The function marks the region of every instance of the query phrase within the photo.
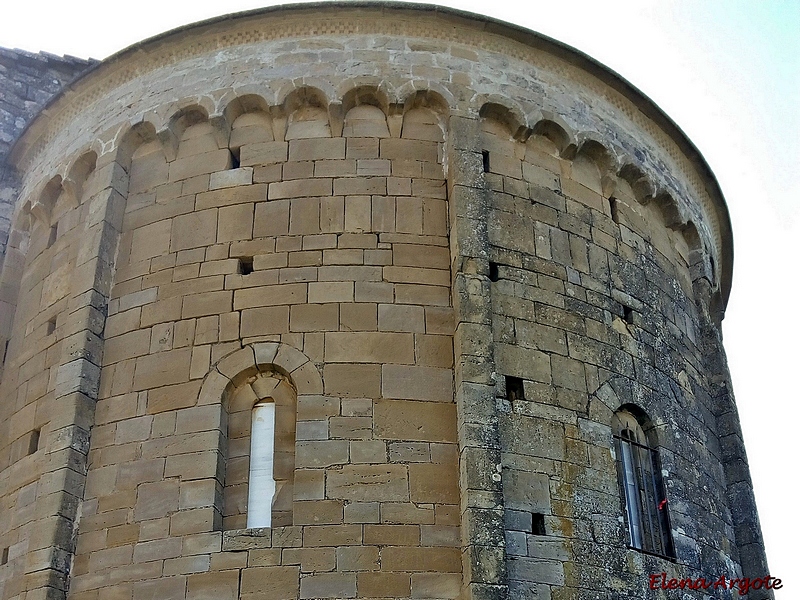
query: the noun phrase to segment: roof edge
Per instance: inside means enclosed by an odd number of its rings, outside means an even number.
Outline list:
[[[429,14],[461,19],[474,23],[487,32],[506,37],[553,55],[591,74],[635,104],[643,114],[657,124],[675,143],[696,168],[716,209],[721,238],[720,292],[723,314],[731,291],[733,262],[733,240],[731,219],[720,185],[711,168],[699,150],[680,127],[650,98],[621,75],[580,50],[550,37],[518,25],[483,15],[448,7],[424,3],[376,0],[329,1],[277,5],[222,15],[174,28],[136,43],[113,54],[88,68],[78,77],[65,86],[47,102],[38,115],[29,122],[14,142],[9,153],[12,162],[17,163],[22,146],[22,141],[30,131],[49,120],[48,110],[64,97],[71,93],[93,74],[103,69],[109,68],[126,58],[177,35],[231,21],[278,13],[287,13],[307,11],[354,9],[358,8],[385,11],[417,11]]]

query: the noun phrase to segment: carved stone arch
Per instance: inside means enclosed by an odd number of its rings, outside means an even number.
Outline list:
[[[342,121],[341,135],[345,137],[366,137],[383,138],[390,137],[390,125],[398,118],[389,116],[390,102],[388,94],[378,86],[359,86],[349,89],[342,98],[340,110]],[[331,117],[331,125],[335,135],[338,130],[338,124],[334,121],[335,113],[332,104]]]
[[[158,135],[164,147],[167,158],[170,162],[177,157],[179,147],[185,133],[190,127],[204,123],[209,123],[213,126],[215,140],[218,148],[227,147],[229,134],[222,125],[223,119],[216,117],[213,121],[210,117],[214,109],[213,105],[208,107],[199,102],[184,101],[179,103],[180,107],[170,116],[167,126],[159,131]]]
[[[234,97],[223,109],[223,115],[227,128],[230,132],[228,146],[232,154],[237,161],[240,159],[240,149],[243,144],[274,141],[273,120],[270,114],[270,107],[266,99],[260,94],[252,93]]]
[[[236,96],[232,99],[225,106],[222,113],[231,126],[240,116],[250,113],[264,113],[269,114],[270,108],[269,103],[262,95],[253,93]]]
[[[323,392],[322,377],[313,362],[305,354],[289,345],[277,342],[260,342],[248,345],[225,356],[212,366],[205,378],[200,390],[199,404],[212,404],[218,402],[227,385],[231,382],[236,383],[241,376],[245,378],[262,367],[271,365],[292,379],[299,395],[317,395]]]
[[[297,401],[304,396],[321,394],[323,390],[322,378],[313,362],[304,354],[291,346],[276,342],[261,342],[248,345],[225,356],[212,367],[202,383],[198,400],[198,405],[218,405],[220,409],[220,448],[221,460],[216,472],[206,474],[210,478],[215,478],[223,488],[223,493],[215,496],[214,501],[222,527],[236,529],[244,527],[247,519],[247,502],[241,495],[247,491],[247,478],[242,479],[241,466],[236,470],[238,479],[226,479],[229,460],[249,463],[249,428],[246,440],[239,435],[231,451],[228,443],[232,441],[228,418],[236,419],[235,428],[248,427],[249,411],[267,395],[276,403],[275,429],[276,470],[279,461],[283,469],[281,477],[276,477],[281,483],[273,505],[274,525],[292,525],[292,515],[295,429]],[[236,448],[236,444],[242,445],[243,441],[248,448]],[[277,396],[272,392],[278,388],[282,389]]]
[[[702,241],[699,233],[693,221],[689,220],[682,229],[682,234],[690,251],[702,251]]]
[[[555,148],[555,155],[564,158],[572,158],[577,148],[577,141],[575,135],[564,121],[559,117],[555,115],[543,114],[543,118],[534,124],[529,141],[533,138],[541,138],[546,140]]]
[[[53,208],[58,198],[62,191],[62,179],[61,175],[54,175],[44,186],[31,206],[31,213],[35,220],[49,226]]]
[[[336,98],[340,98],[337,88],[330,80],[319,77],[298,77],[279,86],[276,91],[274,105],[279,106],[283,106],[287,104],[287,100],[297,92],[304,90],[302,93],[310,94],[315,97],[318,102],[320,107],[325,107]],[[303,100],[305,104],[309,100]],[[295,107],[288,106],[290,109]]]
[[[62,185],[65,193],[61,194],[58,203],[64,202],[67,207],[76,207],[81,203],[84,188],[87,181],[96,168],[98,156],[94,150],[88,150],[80,155],[73,163],[69,169],[67,177],[63,180]]]
[[[444,142],[449,123],[450,107],[444,96],[437,91],[426,89],[419,89],[414,91],[404,99],[403,105],[402,126],[399,137],[428,141]]]
[[[615,414],[623,412],[628,413],[634,416],[639,425],[644,431],[649,443],[653,446],[657,446],[659,441],[656,429],[656,423],[646,411],[636,403],[623,403],[615,410]]]
[[[425,82],[425,87],[414,86],[408,93],[402,96],[402,103],[404,113],[421,108],[428,109],[440,115],[445,118],[449,117],[451,106],[454,100],[451,93],[447,89],[440,85],[433,83]]]
[[[148,120],[143,120],[134,124],[123,134],[117,150],[116,161],[125,171],[129,173],[132,160],[136,151],[144,144],[160,140],[157,134],[157,128],[155,124]]]
[[[26,201],[18,208],[12,217],[10,230],[12,233],[9,237],[9,245],[12,245],[11,236],[15,230],[23,234],[28,234],[30,231],[32,218],[31,205],[31,201]]]
[[[323,90],[318,87],[293,82],[282,88],[278,93],[277,102],[283,110],[284,114],[289,115],[299,108],[306,107],[313,107],[322,109],[326,109],[330,101],[328,96]]]
[[[392,102],[393,95],[391,90],[385,82],[368,78],[358,78],[345,81],[339,88],[341,100],[342,112],[346,115],[349,110],[357,106],[364,105],[370,105],[378,107],[387,115],[389,111],[389,107]]]
[[[478,112],[481,119],[488,120],[493,120],[502,124],[508,130],[510,137],[516,140],[523,140],[527,139],[529,131],[524,114],[520,107],[511,103],[505,98],[499,99],[489,96],[481,106]]]
[[[291,89],[282,101],[278,114],[285,118],[285,123],[283,139],[294,139],[332,137],[328,98],[322,90],[315,87],[305,86]]]
[[[711,281],[709,277],[710,265],[707,265],[705,259],[705,249],[699,232],[693,221],[689,220],[682,229],[681,233],[685,241],[688,251],[687,259],[690,279],[694,281],[700,278],[706,278]]]
[[[685,221],[682,217],[678,204],[670,192],[662,189],[656,193],[651,202],[658,208],[660,212],[666,227],[674,230],[679,228]]]
[[[655,193],[655,186],[647,175],[636,165],[630,162],[625,162],[617,173],[618,177],[627,182],[634,194],[634,199],[640,204],[645,204],[652,198]]]
[[[588,185],[589,181],[580,182],[606,197],[610,196],[614,190],[616,173],[618,169],[617,159],[612,152],[594,133],[583,133],[578,136],[579,142],[573,162],[573,176],[576,176],[576,166],[580,167],[584,161],[589,161],[594,164],[598,171],[599,183],[597,187]],[[578,172],[578,181],[580,176]]]

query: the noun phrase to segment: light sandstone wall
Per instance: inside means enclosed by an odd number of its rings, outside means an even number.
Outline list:
[[[724,203],[702,159],[674,126],[638,92],[585,57],[531,34],[476,17],[433,9],[356,5],[268,10],[181,30],[114,57],[58,99],[17,144],[12,157],[24,178],[9,240],[25,267],[2,274],[21,290],[16,304],[3,308],[14,324],[0,394],[0,550],[8,548],[8,562],[0,567],[0,599],[291,598],[643,598],[651,570],[680,577],[719,573],[763,575],[767,570],[719,332],[731,270],[730,230]],[[627,548],[612,448],[611,413],[626,402],[643,407],[658,425],[678,561],[665,561]],[[263,397],[265,381],[282,381],[281,467],[287,475],[274,528],[243,531],[248,403]],[[526,399],[508,401],[505,376],[523,379]],[[531,530],[531,513],[545,514],[545,536]]]

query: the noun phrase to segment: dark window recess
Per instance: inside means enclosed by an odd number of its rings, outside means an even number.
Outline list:
[[[7,358],[8,354],[8,351],[10,340],[6,340],[4,346],[3,357],[3,361],[5,362]]]
[[[50,229],[48,242],[47,244],[47,248],[49,248],[56,242],[57,238],[57,224],[53,224]]]
[[[2,549],[2,553],[0,555],[0,565],[4,565],[8,562],[9,552],[9,547],[6,547]]]
[[[623,305],[623,312],[624,320],[629,324],[634,324],[633,315],[634,310],[630,307],[626,306]]]
[[[238,149],[236,150],[238,151],[231,151],[231,169],[236,169],[240,167],[240,157]]]
[[[55,330],[56,326],[56,318],[53,318],[47,321],[46,334],[49,335],[53,334]]]
[[[482,150],[482,156],[483,172],[487,173],[490,172],[490,154],[488,150]]]
[[[253,272],[253,257],[239,257],[238,261],[238,272],[243,275],[247,275]]]
[[[546,535],[544,515],[540,513],[532,513],[532,534],[537,535]]]
[[[28,455],[34,454],[39,449],[40,437],[40,430],[36,429],[31,432],[29,440]]]
[[[624,409],[615,412],[613,426],[620,490],[629,537],[630,547],[652,554],[668,557],[675,557],[672,541],[669,511],[657,448],[649,446],[656,443],[652,430],[649,440],[637,416]]]
[[[612,220],[619,225],[619,217],[618,212],[617,199],[613,197],[609,197],[609,203],[611,215]]]
[[[524,392],[524,388],[523,379],[511,376],[506,376],[505,380],[506,386],[506,393],[508,401],[523,400],[525,399]]]
[[[499,281],[499,267],[497,263],[489,262],[489,277],[490,281],[495,282]]]

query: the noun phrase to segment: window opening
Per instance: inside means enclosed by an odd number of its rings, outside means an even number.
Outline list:
[[[55,330],[56,326],[56,319],[55,317],[47,321],[46,334],[49,335],[53,334]]]
[[[633,315],[633,310],[631,307],[623,305],[623,316],[626,323],[630,324],[634,324]]]
[[[228,392],[223,404],[228,422],[223,493],[221,498],[222,528],[226,530],[288,526],[293,524],[293,490],[295,465],[296,390],[292,381],[276,372],[262,371],[246,377]]]
[[[657,450],[652,447],[641,425],[636,417],[625,409],[615,413],[614,424],[614,438],[616,446],[621,495],[624,505],[630,547],[661,556],[674,556],[666,497],[661,479],[660,461]]]
[[[619,224],[619,220],[617,200],[615,197],[611,196],[608,200],[609,202],[611,217],[615,223]]]
[[[49,236],[47,246],[49,248],[54,245],[57,239],[57,223],[50,227]]]
[[[247,275],[253,272],[253,257],[240,257],[238,260],[238,272],[243,275]]]
[[[252,412],[250,459],[248,489],[247,528],[271,527],[272,505],[276,490],[276,482],[274,476],[275,403],[271,401],[265,401],[255,405]]]
[[[507,399],[510,401],[519,400],[525,400],[524,391],[524,386],[523,381],[521,378],[510,376],[505,377]]]
[[[32,455],[39,449],[40,437],[40,429],[36,429],[31,432],[29,440],[28,455]]]
[[[497,263],[491,262],[489,264],[489,277],[490,281],[495,282],[499,281],[499,267]]]
[[[487,173],[490,172],[490,154],[488,150],[482,150],[482,158],[483,172]]]
[[[237,151],[230,150],[231,156],[231,169],[238,169],[240,166],[240,160],[238,148]]]
[[[8,563],[9,553],[9,547],[6,547],[2,549],[2,553],[0,555],[0,565],[4,565]]]
[[[532,534],[537,535],[546,535],[544,515],[540,513],[532,513]]]

